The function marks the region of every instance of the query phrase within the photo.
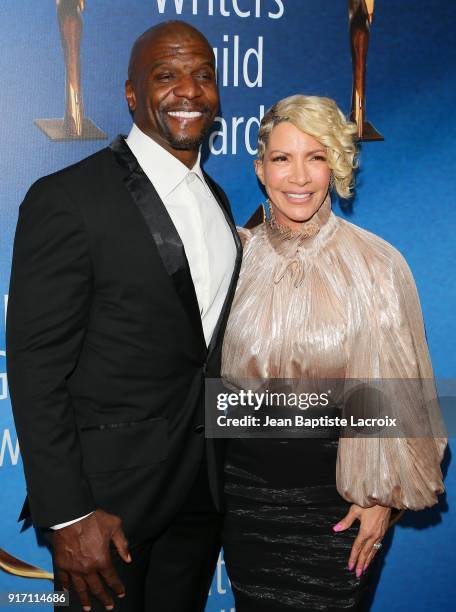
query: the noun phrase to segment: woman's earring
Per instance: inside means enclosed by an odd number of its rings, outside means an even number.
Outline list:
[[[274,210],[272,203],[270,199],[269,200],[268,198],[266,202],[268,206],[268,219],[269,223],[273,224],[276,220]]]
[[[267,199],[266,201],[262,203],[263,215],[263,223],[270,222],[274,219],[274,213],[272,205],[270,199]]]
[[[267,215],[266,204],[264,201],[261,205],[262,207],[263,219],[263,223],[266,223],[267,221]]]

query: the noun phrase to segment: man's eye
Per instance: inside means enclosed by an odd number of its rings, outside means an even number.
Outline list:
[[[156,80],[162,81],[166,81],[172,78],[174,74],[170,73],[160,73],[155,76]]]
[[[197,79],[210,81],[214,80],[214,76],[212,73],[208,72],[199,72],[201,73],[196,73],[195,76]]]

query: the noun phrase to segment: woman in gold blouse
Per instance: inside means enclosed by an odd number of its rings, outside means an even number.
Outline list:
[[[349,122],[331,99],[309,96],[293,96],[276,103],[265,115],[260,128],[256,172],[269,197],[270,218],[253,230],[239,229],[244,245],[243,264],[227,328],[223,352],[223,374],[226,379],[433,379],[419,301],[411,272],[401,254],[383,239],[338,217],[331,210],[331,191],[346,199],[352,192],[356,162],[355,125]],[[389,524],[392,508],[417,510],[434,505],[443,488],[440,464],[446,443],[445,438],[431,435],[426,437],[378,437],[327,439],[230,439],[226,467],[227,514],[224,535],[225,561],[239,612],[282,612],[294,610],[358,610],[374,559]],[[399,407],[409,420],[436,424],[436,414],[426,414],[427,398],[406,396]]]

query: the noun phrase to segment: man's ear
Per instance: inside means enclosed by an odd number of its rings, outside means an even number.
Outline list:
[[[130,111],[133,112],[136,110],[136,98],[133,85],[131,80],[127,80],[125,83],[125,95]]]
[[[258,159],[256,159],[255,161],[254,159],[254,164],[255,172],[258,178],[263,185],[265,185],[264,176],[264,170],[263,161]]]

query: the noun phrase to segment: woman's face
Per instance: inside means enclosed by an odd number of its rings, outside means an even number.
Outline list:
[[[330,170],[327,163],[326,148],[313,137],[301,131],[289,122],[283,122],[274,127],[270,135],[268,145],[262,161],[256,160],[255,169],[258,177],[265,187],[273,208],[277,222],[294,230],[299,229],[301,224],[311,218],[318,210],[326,198],[329,189],[330,175]]]

